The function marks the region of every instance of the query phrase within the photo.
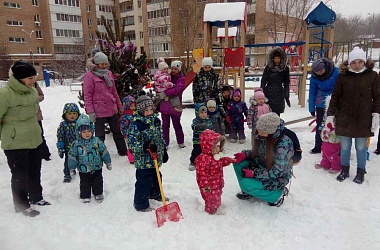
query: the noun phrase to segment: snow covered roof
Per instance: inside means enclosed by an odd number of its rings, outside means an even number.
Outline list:
[[[246,2],[237,2],[235,3],[212,3],[206,4],[204,11],[204,15],[203,20],[205,22],[210,22],[212,26],[224,27],[224,22],[227,21],[229,26],[239,26],[241,22],[246,19]]]
[[[228,37],[236,37],[237,35],[237,27],[232,27],[228,28]],[[220,38],[224,38],[225,36],[225,28],[218,28],[217,33],[217,37]]]

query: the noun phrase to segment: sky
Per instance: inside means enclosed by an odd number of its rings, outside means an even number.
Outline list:
[[[335,12],[343,14],[343,16],[347,17],[355,15],[360,15],[363,17],[370,16],[366,13],[374,14],[372,13],[379,14],[380,14],[380,1],[378,0],[360,0],[362,1],[354,0],[332,0],[328,2],[329,1],[324,0],[323,2],[327,3],[328,1],[327,5],[332,7],[332,8]]]

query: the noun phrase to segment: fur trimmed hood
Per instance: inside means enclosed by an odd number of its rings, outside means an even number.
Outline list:
[[[334,62],[329,58],[323,58],[319,60],[322,60],[325,65],[325,73],[322,75],[318,75],[311,71],[312,76],[321,81],[323,81],[329,78],[333,72],[334,70]]]
[[[349,70],[348,60],[344,61],[339,67],[339,71],[340,73],[345,75],[346,74],[350,71]],[[372,71],[374,67],[375,63],[370,59],[366,59],[368,60],[366,61],[365,66],[368,68],[363,72],[366,72],[370,70]]]
[[[280,47],[275,47],[270,51],[268,56],[269,60],[268,64],[266,65],[271,69],[273,69],[275,66],[274,61],[273,63],[275,53],[279,53],[281,57],[281,61],[279,65],[280,70],[284,70],[286,67],[287,58],[286,55],[285,51]]]

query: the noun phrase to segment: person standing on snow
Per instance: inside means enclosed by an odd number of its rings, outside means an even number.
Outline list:
[[[309,97],[308,104],[309,102],[309,111],[312,116],[316,117],[316,125],[315,144],[314,148],[309,153],[313,154],[321,153],[322,140],[321,139],[321,124],[323,120],[325,113],[325,100],[327,96],[330,96],[334,88],[337,79],[339,74],[339,69],[335,67],[333,61],[328,58],[322,58],[313,62],[311,76],[310,80]]]
[[[357,161],[357,173],[353,181],[359,184],[363,183],[366,170],[367,149],[366,147],[367,137],[372,137],[378,129],[379,124],[380,102],[380,79],[378,74],[373,70],[374,64],[372,60],[366,59],[366,55],[364,51],[356,46],[349,54],[348,61],[343,62],[340,67],[340,73],[337,79],[332,95],[329,107],[327,112],[326,125],[335,128],[335,132],[339,137],[341,148],[341,159],[342,169],[341,173],[336,177],[340,183],[349,177],[351,149],[352,145],[352,139],[355,139],[355,145]]]
[[[261,87],[264,91],[265,96],[268,98],[268,103],[274,113],[275,112],[278,116],[284,112],[285,106],[285,100],[289,108],[291,106],[289,98],[290,94],[289,83],[290,85],[290,72],[289,68],[286,64],[287,62],[286,55],[284,51],[281,47],[276,47],[269,52],[269,61],[266,67],[265,67],[261,81]]]

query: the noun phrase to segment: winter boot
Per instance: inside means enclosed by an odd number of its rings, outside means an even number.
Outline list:
[[[238,198],[242,200],[250,200],[248,199],[252,198],[252,196],[242,191],[242,192],[237,193],[236,196]]]
[[[366,174],[366,173],[365,169],[359,168],[357,168],[357,173],[353,181],[354,182],[358,184],[362,184],[364,180],[364,174]]]
[[[349,177],[349,170],[350,166],[343,166],[342,164],[342,170],[340,174],[338,175],[336,179],[340,182],[344,181],[345,179]]]
[[[103,194],[99,194],[101,195],[96,195],[95,198],[95,200],[99,203],[103,202],[104,198]]]
[[[278,200],[272,203],[270,202],[267,204],[270,206],[274,206],[279,207],[283,204],[284,200],[284,199],[289,193],[289,192],[288,188],[284,187],[283,192],[283,193]]]
[[[31,202],[31,204],[40,206],[44,206],[51,205],[51,203],[43,199],[37,202]]]
[[[34,217],[40,214],[40,212],[31,208],[29,208],[21,212],[26,216],[29,217]]]

